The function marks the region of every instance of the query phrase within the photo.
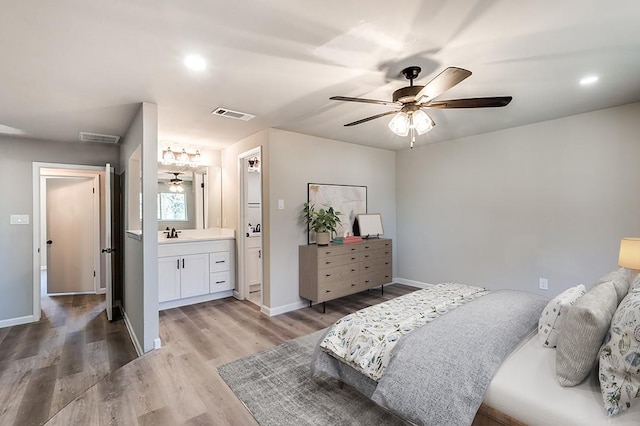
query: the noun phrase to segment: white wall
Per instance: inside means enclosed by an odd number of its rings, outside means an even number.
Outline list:
[[[620,237],[640,235],[640,168],[640,104],[628,105],[416,148],[397,153],[397,175],[398,237],[396,245],[398,276],[426,283],[454,281],[496,288],[512,288],[554,295],[571,286],[581,283],[588,285],[604,273],[616,267]],[[539,277],[549,278],[549,292],[538,290]]]
[[[270,233],[269,241],[265,241],[265,255],[269,255],[270,307],[272,312],[299,304],[301,300],[298,295],[298,246],[307,243],[306,227],[299,222],[299,213],[307,199],[307,183],[357,185],[367,186],[367,198],[368,212],[381,214],[386,237],[396,239],[396,204],[395,197],[396,183],[395,152],[367,147],[275,129],[270,129],[268,155],[263,154],[264,163],[268,163],[268,194],[263,194],[264,208],[270,222],[263,228]],[[278,210],[278,199],[285,200],[285,210]]]
[[[156,208],[157,188],[157,105],[143,102],[121,144],[121,164],[125,173],[123,201],[125,199],[124,218],[138,217],[138,196],[130,196],[129,191],[131,180],[140,180],[140,170],[127,169],[130,157],[138,147],[142,147],[140,162],[142,177],[141,187],[142,193],[142,240],[125,235],[123,239],[124,243],[124,309],[126,318],[132,329],[138,349],[147,352],[153,349],[154,341],[159,335],[157,265],[157,212]],[[138,227],[131,224],[132,220],[128,220],[124,227]]]
[[[118,157],[118,147],[113,145],[99,144],[53,142],[14,137],[0,136],[0,166],[3,176],[10,177],[11,190],[6,191],[0,204],[0,258],[6,266],[0,276],[0,327],[12,324],[16,318],[29,318],[33,312],[33,254],[37,247],[33,247],[33,238],[34,226],[32,214],[33,210],[33,162],[44,162],[103,166],[108,162],[116,165]],[[29,225],[10,225],[9,220],[11,214],[27,214],[31,219]]]

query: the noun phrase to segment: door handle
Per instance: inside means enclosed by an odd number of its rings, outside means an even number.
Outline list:
[[[106,249],[102,249],[101,252],[104,253],[110,254],[111,253],[116,250],[110,248],[104,248]]]
[[[51,240],[47,240],[46,243],[48,245],[50,245],[54,242]]]

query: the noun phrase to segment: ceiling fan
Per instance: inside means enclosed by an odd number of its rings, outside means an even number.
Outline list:
[[[456,67],[448,67],[425,85],[413,85],[414,80],[418,78],[421,68],[417,66],[411,66],[401,70],[404,77],[410,81],[410,85],[399,89],[393,92],[392,101],[386,101],[370,99],[339,96],[334,96],[329,99],[334,100],[375,104],[399,107],[400,108],[351,122],[344,126],[353,126],[392,114],[396,114],[389,124],[390,129],[399,136],[406,136],[411,132],[411,149],[414,145],[416,132],[421,135],[432,129],[436,124],[423,109],[477,108],[498,107],[503,107],[509,104],[512,99],[512,96],[472,98],[445,100],[436,101],[435,98],[458,84],[471,75],[470,71]]]
[[[183,180],[178,177],[181,173],[179,172],[171,172],[176,176],[170,180],[168,184],[170,185],[169,191],[173,192],[177,192],[179,193],[184,192],[184,188],[181,185],[183,181]]]

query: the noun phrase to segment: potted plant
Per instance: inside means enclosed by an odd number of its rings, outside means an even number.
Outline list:
[[[309,228],[316,233],[316,241],[319,247],[329,245],[331,232],[336,232],[336,226],[342,222],[339,218],[340,212],[333,209],[333,207],[323,208],[316,210],[313,204],[306,202],[302,211],[302,219],[308,224]]]

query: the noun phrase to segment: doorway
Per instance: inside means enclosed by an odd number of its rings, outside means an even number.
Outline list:
[[[263,248],[262,191],[262,163],[261,148],[259,147],[239,155],[240,181],[241,192],[240,196],[239,245],[239,288],[240,298],[246,299],[260,307],[263,307],[263,264],[262,259]]]
[[[106,168],[101,167],[47,163],[33,163],[34,223],[34,266],[33,315],[35,321],[41,320],[42,306],[50,296],[96,294],[103,301],[108,320],[112,320],[111,259],[111,193],[112,169],[108,164]]]

